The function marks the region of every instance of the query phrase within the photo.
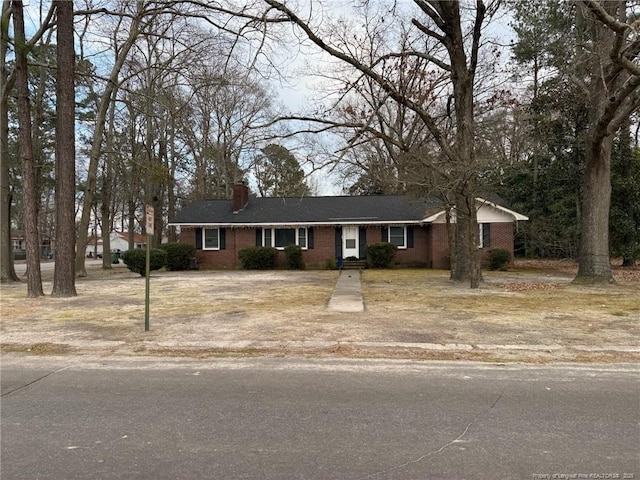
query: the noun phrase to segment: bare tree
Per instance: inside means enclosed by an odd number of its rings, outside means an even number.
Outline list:
[[[88,9],[75,15],[103,15],[104,20],[116,20],[110,36],[108,51],[113,52],[113,64],[110,71],[105,77],[103,90],[99,94],[99,104],[95,118],[80,222],[78,230],[78,248],[76,256],[76,273],[81,276],[86,275],[84,253],[93,208],[96,203],[100,160],[105,146],[107,113],[111,101],[121,92],[132,100],[127,108],[144,129],[139,131],[132,125],[131,136],[131,162],[138,165],[137,173],[142,176],[145,197],[140,199],[138,187],[127,202],[129,231],[132,235],[141,202],[156,202],[157,242],[161,236],[165,210],[164,199],[170,180],[168,176],[172,169],[168,165],[169,153],[176,150],[168,141],[169,122],[162,99],[167,97],[168,83],[182,67],[184,72],[199,64],[199,58],[180,64],[185,55],[204,44],[202,35],[193,35],[194,25],[208,24],[210,35],[231,37],[226,55],[240,49],[238,45],[264,35],[263,24],[245,13],[249,5],[222,4],[191,1],[187,2],[171,1],[159,2],[141,0],[136,2],[119,1],[107,4],[115,8]],[[162,176],[162,182],[156,182],[158,175]],[[184,73],[183,79],[189,75]]]
[[[493,3],[488,6],[481,0],[475,0],[473,8],[462,7],[459,1],[432,1],[414,0],[420,15],[410,21],[421,37],[412,49],[390,52],[385,55],[366,61],[353,55],[345,43],[332,43],[330,35],[323,35],[285,3],[275,0],[264,0],[271,10],[278,12],[280,21],[289,21],[301,29],[309,40],[326,53],[355,69],[359,74],[375,81],[391,99],[412,110],[420,118],[445,156],[448,162],[446,174],[452,179],[451,196],[455,209],[455,240],[453,245],[451,278],[456,281],[469,281],[472,288],[477,288],[482,279],[477,239],[476,197],[478,192],[477,169],[475,151],[474,87],[478,62],[482,29],[486,20],[494,13],[497,3]],[[428,60],[430,67],[445,72],[450,76],[451,86],[450,114],[452,119],[453,135],[448,135],[425,105],[423,99],[403,92],[387,73],[395,59],[413,57]],[[423,46],[435,43],[443,49],[442,53],[435,53]]]
[[[260,129],[255,129],[254,125],[266,123],[271,117],[270,112],[271,104],[269,92],[252,77],[251,72],[244,72],[238,67],[227,67],[208,64],[195,71],[190,79],[190,84],[193,94],[189,109],[189,115],[182,124],[182,136],[192,159],[192,177],[191,198],[230,198],[233,191],[233,184],[242,179],[251,166],[246,153],[258,149],[257,145],[265,139]]]
[[[142,20],[150,14],[145,11],[143,2],[136,2],[133,12],[127,12],[132,21],[128,26],[124,42],[117,41],[118,29],[114,35],[114,56],[114,62],[103,92],[100,98],[96,116],[91,149],[89,156],[89,163],[80,222],[78,226],[77,246],[75,268],[77,276],[86,276],[85,261],[85,249],[87,242],[92,209],[95,199],[99,161],[102,151],[107,113],[118,84],[118,80],[120,72],[129,52],[140,35]]]

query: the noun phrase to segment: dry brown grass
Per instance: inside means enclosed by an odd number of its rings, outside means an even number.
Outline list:
[[[477,290],[451,283],[445,271],[418,269],[366,270],[361,274],[366,311],[359,313],[334,313],[326,309],[338,275],[336,271],[271,271],[267,272],[221,271],[154,272],[151,279],[150,332],[144,332],[144,279],[120,267],[112,271],[90,270],[88,277],[77,281],[78,297],[66,299],[44,298],[27,300],[25,284],[0,286],[2,347],[4,351],[29,351],[33,353],[87,351],[144,354],[191,354],[197,356],[238,354],[245,355],[265,354],[260,348],[244,347],[231,348],[207,347],[206,342],[334,342],[338,347],[293,348],[282,346],[270,350],[271,354],[291,354],[355,356],[385,356],[409,358],[522,359],[522,354],[510,352],[430,352],[400,348],[356,347],[357,343],[415,343],[489,345],[558,345],[569,348],[574,345],[599,346],[639,346],[640,279],[625,279],[612,286],[588,287],[572,285],[572,271],[554,266],[521,265],[509,272],[484,272],[485,283]],[[626,361],[638,360],[636,353],[611,356]],[[572,358],[596,357],[588,353],[577,352]],[[50,278],[45,278],[45,291],[51,291]],[[554,358],[554,352],[545,352],[547,360]],[[600,358],[609,358],[607,354],[599,353]]]
[[[450,283],[446,272],[411,270],[399,270],[389,273],[371,270],[364,273],[364,287],[369,309],[383,319],[385,313],[397,312],[419,331],[437,333],[435,340],[442,343],[553,344],[637,344],[640,315],[640,290],[635,283],[601,287],[581,287],[572,285],[569,277],[523,272],[484,272],[485,283],[478,291]],[[514,291],[510,286],[528,284],[529,288]]]

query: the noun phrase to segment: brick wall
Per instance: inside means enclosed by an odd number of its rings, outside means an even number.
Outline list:
[[[398,249],[394,258],[394,264],[417,266],[429,266],[431,261],[429,249],[429,226],[413,226],[414,238],[413,248]],[[378,228],[378,239],[381,239],[381,233]]]
[[[196,250],[196,257],[200,267],[213,269],[224,268],[240,268],[241,264],[238,258],[239,250],[256,245],[256,234],[254,228],[226,228],[225,233],[227,247],[223,250]],[[318,228],[314,227],[314,249],[303,250],[303,258],[306,265],[310,268],[322,268],[327,260],[335,258],[335,227]],[[182,228],[179,241],[196,245],[194,228]],[[286,266],[286,257],[283,251],[278,251],[277,266]]]
[[[313,227],[314,239],[314,248],[303,251],[303,260],[308,268],[323,268],[327,260],[335,260],[335,227]]]
[[[488,256],[488,252],[493,249],[504,249],[508,250],[513,258],[514,243],[513,238],[513,223],[491,223],[490,238],[490,246],[480,249],[481,262],[486,263]],[[432,256],[432,268],[441,269],[446,269],[450,268],[449,257],[449,248],[446,224],[432,224],[432,242],[430,251]]]
[[[238,252],[240,249],[255,245],[255,230],[247,228],[235,229],[225,228],[226,249],[222,250],[196,250],[196,258],[199,266],[203,268],[219,269],[232,268],[238,268],[240,264],[238,257]],[[180,241],[184,243],[196,244],[195,236],[196,228],[181,228]]]
[[[431,225],[431,268],[438,269],[450,269],[450,263],[449,259],[450,251],[447,230],[447,225],[444,223],[436,223]]]
[[[514,242],[513,223],[492,223],[490,229],[490,246],[480,249],[481,253],[481,263],[486,264],[488,257],[488,252],[493,249],[504,249],[509,251],[513,260],[514,248]]]

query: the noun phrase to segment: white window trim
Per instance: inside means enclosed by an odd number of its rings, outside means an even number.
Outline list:
[[[206,228],[202,228],[202,249],[205,250],[220,250],[220,228],[215,227],[209,228],[204,227]],[[209,230],[217,230],[217,243],[218,247],[207,247],[206,244],[206,231]]]
[[[387,229],[387,242],[392,243],[391,240],[391,228],[402,228],[403,230],[403,246],[397,245],[398,250],[399,249],[408,249],[407,245],[408,241],[407,236],[407,227],[405,226],[389,226]]]
[[[265,246],[265,233],[270,230],[271,234],[271,239],[272,243],[275,243],[275,230],[292,229],[295,231],[295,245],[299,245],[300,239],[299,230],[304,228],[305,234],[305,246],[301,250],[308,250],[309,238],[308,227],[272,227],[268,228],[262,228],[262,245]],[[286,247],[272,247],[278,250],[284,250]]]

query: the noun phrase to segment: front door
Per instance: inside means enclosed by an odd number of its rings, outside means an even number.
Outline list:
[[[351,257],[359,258],[359,228],[356,226],[342,226],[342,251],[344,260]]]

